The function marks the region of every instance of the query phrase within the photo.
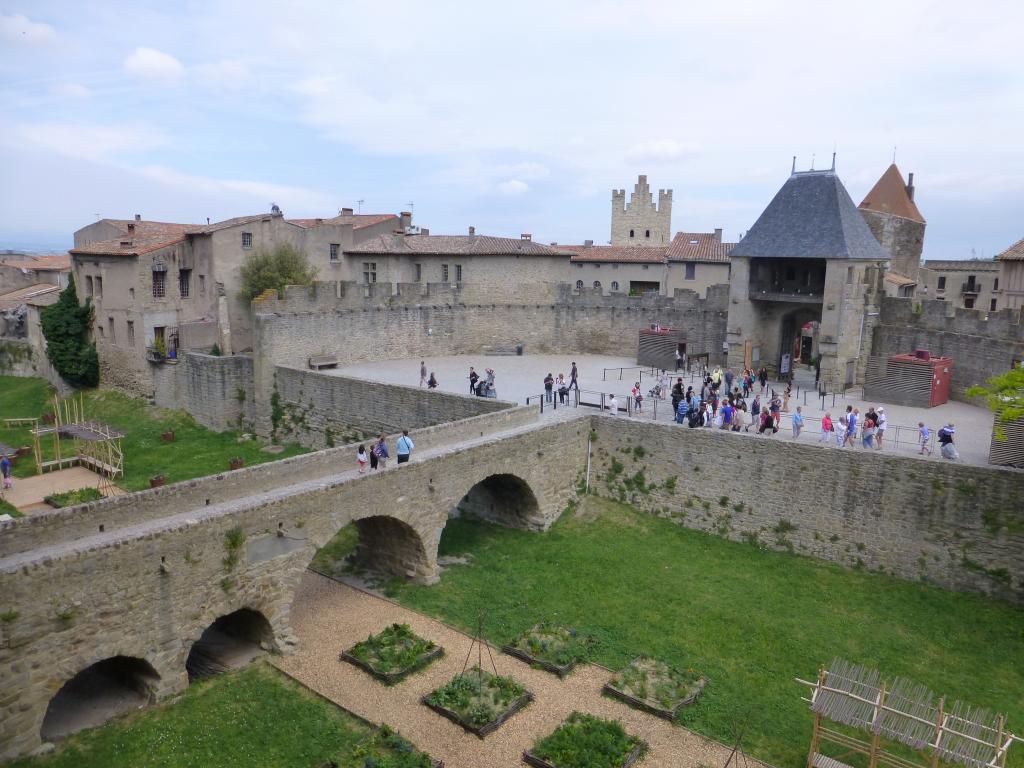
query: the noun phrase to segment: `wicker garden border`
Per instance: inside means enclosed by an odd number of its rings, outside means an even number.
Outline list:
[[[389,673],[381,672],[368,663],[361,660],[344,651],[339,654],[339,660],[347,662],[363,670],[386,685],[392,685],[398,683],[407,676],[423,668],[444,654],[444,648],[438,645],[434,650],[421,656],[410,666],[398,671]]]
[[[522,757],[523,762],[535,768],[560,768],[559,766],[537,756],[532,751],[528,750],[523,752]],[[648,744],[642,741],[639,745],[626,756],[625,760],[621,763],[620,768],[629,768],[635,764],[645,753],[648,748]]]
[[[528,652],[511,645],[505,645],[500,649],[505,653],[521,660],[533,666],[537,666],[562,678],[569,674],[575,668],[576,662],[566,665],[557,665],[553,663],[533,656]]]
[[[690,695],[679,701],[671,709],[659,707],[646,700],[638,698],[615,687],[609,682],[602,687],[602,693],[622,701],[633,707],[670,721],[674,722],[677,714],[680,710],[694,703],[699,697],[709,682],[708,678],[702,675],[695,684],[695,689]],[[637,661],[638,657],[631,664]]]
[[[534,700],[533,694],[527,690],[523,695],[512,701],[506,709],[494,720],[482,726],[478,727],[466,722],[453,710],[429,702],[430,694],[425,694],[421,699],[421,703],[458,725],[468,732],[472,733],[482,739],[496,730],[516,713]]]

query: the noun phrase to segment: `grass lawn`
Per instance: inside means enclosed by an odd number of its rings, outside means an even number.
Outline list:
[[[289,444],[281,454],[262,453],[259,441],[237,442],[238,432],[217,433],[199,425],[186,412],[163,409],[148,405],[146,401],[113,390],[86,390],[84,397],[86,418],[103,421],[127,433],[123,441],[125,475],[115,482],[130,491],[148,488],[150,477],[163,473],[168,484],[228,470],[229,459],[238,456],[244,458],[247,466],[307,452],[297,444]],[[14,417],[36,417],[52,409],[48,385],[43,380],[0,376],[0,419]],[[13,446],[32,445],[32,437],[28,428],[7,429],[0,426],[0,442]],[[14,473],[17,478],[35,474],[35,466],[31,455],[17,460]],[[173,429],[177,436],[175,442],[163,442],[160,433]],[[43,436],[44,451],[48,451],[53,437]],[[73,442],[65,441],[69,453]]]
[[[590,497],[543,534],[513,530],[463,518],[449,521],[441,540],[440,555],[472,554],[471,564],[447,568],[438,585],[427,587],[392,581],[387,590],[402,603],[474,633],[480,613],[485,614],[485,631],[492,642],[507,643],[543,618],[555,620],[594,638],[590,660],[617,670],[639,655],[653,656],[679,668],[699,668],[711,681],[697,704],[680,712],[679,723],[726,743],[746,720],[745,751],[783,768],[804,765],[812,718],[800,697],[808,691],[792,681],[795,676],[812,680],[819,664],[837,656],[880,669],[885,677],[906,676],[931,687],[934,692],[1006,713],[1010,730],[1024,732],[1024,609],[980,597],[842,568],[805,557],[769,552],[688,529],[607,500]],[[1009,766],[1024,766],[1024,749],[1012,749]]]
[[[370,745],[374,731],[366,724],[305,689],[265,663],[257,662],[245,669],[192,684],[177,703],[129,715],[101,727],[69,738],[51,755],[14,761],[9,768],[251,768],[258,765],[262,768],[314,768],[332,759],[344,762],[347,757],[372,753],[380,759],[380,751]]]

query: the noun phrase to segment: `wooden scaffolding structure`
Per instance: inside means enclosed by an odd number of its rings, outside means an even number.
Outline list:
[[[53,399],[54,422],[50,425],[38,425],[31,430],[34,438],[34,450],[37,472],[41,473],[54,469],[77,465],[83,466],[97,473],[101,478],[99,488],[102,492],[112,485],[113,478],[123,476],[124,455],[121,441],[125,434],[104,423],[86,418],[83,397],[80,393],[77,399],[73,396],[62,401],[55,395]],[[52,458],[44,460],[42,456],[42,441],[44,437],[52,438]],[[62,437],[73,441],[73,452],[65,456],[61,441]]]
[[[857,754],[867,756],[868,768],[936,768],[940,765],[961,765],[967,768],[1005,768],[1007,753],[1013,742],[1022,740],[1007,730],[1004,716],[956,701],[950,705],[921,684],[898,677],[888,684],[879,672],[837,658],[826,668],[820,668],[817,681],[796,680],[812,689],[810,698],[805,698],[814,714],[814,724],[806,768],[850,768],[840,761]],[[921,754],[924,759],[918,761],[896,754],[881,743],[883,738],[902,744]],[[835,728],[830,724],[845,725],[870,734],[870,738],[860,738]],[[835,758],[822,754],[822,745],[827,743],[847,750]]]

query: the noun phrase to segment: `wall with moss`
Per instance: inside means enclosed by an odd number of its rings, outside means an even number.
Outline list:
[[[10,376],[29,377],[38,375],[32,349],[27,340],[0,338],[0,375]]]
[[[952,589],[974,591],[1024,603],[1024,471],[968,466],[931,459],[802,445],[786,439],[699,430],[603,416],[595,418],[591,488],[682,524],[759,547],[795,552],[913,580],[924,580]]]

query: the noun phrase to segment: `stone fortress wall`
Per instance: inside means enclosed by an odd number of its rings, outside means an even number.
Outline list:
[[[1024,315],[1018,310],[1006,309],[989,313],[974,309],[954,308],[947,301],[933,300],[922,301],[906,298],[883,298],[878,322],[873,331],[871,355],[886,357],[895,354],[911,354],[917,349],[928,349],[932,356],[948,356],[953,358],[953,374],[951,396],[964,401],[964,391],[974,384],[984,384],[989,378],[1009,371],[1014,362],[1024,359]]]

